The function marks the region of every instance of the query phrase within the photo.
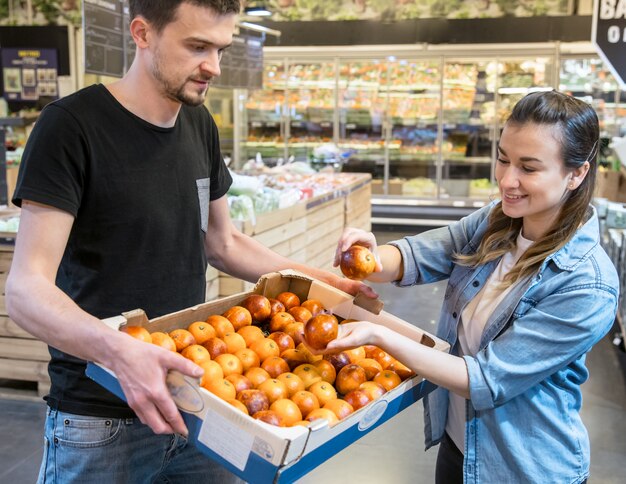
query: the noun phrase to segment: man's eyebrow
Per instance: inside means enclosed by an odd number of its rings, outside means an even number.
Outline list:
[[[195,42],[207,45],[217,45],[215,44],[211,41],[204,38],[198,37],[188,37],[186,40],[189,42]],[[228,44],[223,46],[217,46],[222,50],[226,49],[232,46],[232,42]]]

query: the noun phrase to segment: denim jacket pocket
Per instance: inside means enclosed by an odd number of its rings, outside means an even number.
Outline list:
[[[204,178],[202,179],[197,179],[196,181],[201,221],[201,225],[202,231],[206,233],[208,228],[209,208],[210,196],[210,178]]]
[[[123,423],[121,419],[80,416],[72,415],[59,418],[55,434],[55,443],[77,448],[89,448],[105,446],[113,442],[120,434]]]

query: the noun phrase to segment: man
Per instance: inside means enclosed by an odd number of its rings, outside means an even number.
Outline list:
[[[221,157],[216,125],[202,104],[212,79],[220,74],[219,61],[222,53],[231,43],[240,0],[149,1],[130,0],[130,32],[137,46],[136,57],[125,78],[108,86],[93,85],[48,106],[42,113],[25,150],[14,200],[22,209],[13,265],[6,287],[8,313],[23,328],[50,345],[51,386],[40,482],[221,482],[234,476],[204,457],[186,441],[186,427],[164,383],[168,370],[198,377],[203,371],[190,361],[154,345],[146,344],[107,327],[99,320],[133,308],[143,308],[151,318],[204,301],[206,263],[235,276],[254,282],[261,274],[293,266],[351,293],[372,291],[361,284],[290,262],[237,231],[230,221],[226,193],[232,181]],[[85,360],[94,361],[114,371],[126,396],[128,406],[84,375]]]

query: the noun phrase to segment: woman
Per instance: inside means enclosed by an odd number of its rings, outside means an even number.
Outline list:
[[[616,270],[600,245],[597,214],[590,204],[594,189],[599,133],[598,119],[590,105],[554,91],[531,93],[517,103],[501,134],[495,172],[501,199],[451,225],[377,247],[373,234],[347,228],[338,244],[335,265],[343,251],[355,242],[370,247],[378,257],[377,271],[368,279],[375,282],[392,281],[402,287],[448,279],[437,335],[451,344],[451,354],[442,354],[374,323],[358,322],[341,325],[338,338],[327,346],[329,352],[366,344],[377,344],[421,375],[440,386],[424,400],[426,448],[440,443],[436,472],[436,483],[586,482],[589,472],[589,439],[579,414],[582,401],[580,386],[588,378],[585,355],[610,329],[616,315],[619,288]]]

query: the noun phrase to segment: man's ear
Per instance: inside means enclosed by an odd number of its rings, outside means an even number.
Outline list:
[[[149,38],[150,26],[144,17],[138,16],[131,21],[130,26],[130,32],[132,37],[136,44],[138,49],[147,48],[149,45]]]

